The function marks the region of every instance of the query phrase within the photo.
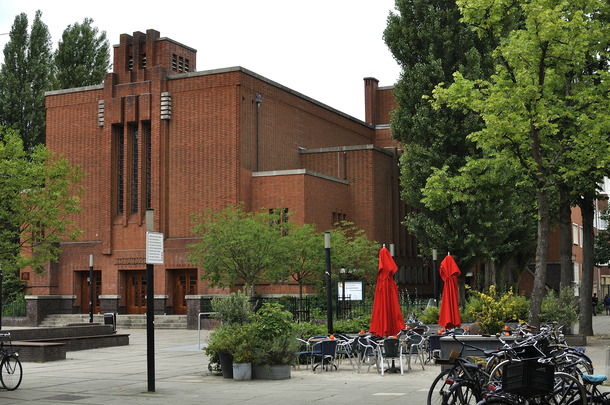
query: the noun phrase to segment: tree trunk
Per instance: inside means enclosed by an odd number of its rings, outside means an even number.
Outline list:
[[[572,285],[573,276],[572,247],[573,242],[572,237],[572,225],[571,214],[572,202],[569,196],[569,192],[566,185],[562,184],[560,187],[560,206],[559,210],[560,236],[560,290],[564,288]]]
[[[540,322],[540,313],[542,301],[545,293],[545,288],[547,268],[548,235],[549,231],[549,201],[548,192],[543,189],[537,191],[538,214],[537,227],[537,238],[536,261],[534,284],[530,302],[529,317],[529,323],[534,326],[539,326]]]
[[[579,333],[588,336],[593,336],[592,317],[592,310],[591,299],[593,292],[594,254],[594,233],[593,229],[594,219],[594,193],[588,193],[578,201],[582,213],[583,231],[583,256],[582,273],[580,289],[580,304],[579,327]]]

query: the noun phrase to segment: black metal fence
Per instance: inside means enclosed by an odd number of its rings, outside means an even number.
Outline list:
[[[302,298],[291,296],[284,297],[262,298],[255,298],[254,308],[257,309],[265,302],[275,302],[281,304],[284,308],[292,313],[294,322],[309,322],[326,319],[326,299],[313,296],[306,296]],[[369,300],[365,301],[339,300],[335,299],[333,303],[333,311],[335,319],[351,319],[371,315],[373,302]],[[405,300],[399,300],[400,307],[404,318],[408,318],[410,314],[419,313],[427,306],[428,299],[419,299]]]

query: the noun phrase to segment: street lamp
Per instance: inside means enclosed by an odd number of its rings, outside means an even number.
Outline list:
[[[345,319],[346,312],[345,309],[345,300],[346,300],[345,296],[345,292],[346,288],[345,289],[346,270],[344,266],[343,265],[340,269],[340,276],[342,289],[341,298],[342,296],[341,303],[341,317]]]
[[[94,286],[93,269],[94,263],[94,257],[92,253],[89,257],[89,323],[93,323],[93,302],[94,296],[93,292]]]
[[[433,279],[434,297],[435,303],[438,307],[438,286],[439,282],[438,277],[438,264],[437,249],[432,249],[433,267]]]
[[[327,315],[327,323],[328,333],[330,336],[333,332],[332,299],[331,270],[330,251],[330,232],[325,232],[324,235],[325,247],[326,269],[325,273],[326,285],[326,293]]]

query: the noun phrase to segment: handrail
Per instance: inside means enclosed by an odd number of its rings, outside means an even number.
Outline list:
[[[198,349],[201,350],[201,319],[202,315],[211,315],[219,313],[217,312],[202,312],[198,314]]]

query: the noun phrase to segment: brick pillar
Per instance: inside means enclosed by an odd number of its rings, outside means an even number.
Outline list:
[[[27,324],[33,326],[38,326],[44,319],[47,315],[54,314],[72,314],[75,307],[74,303],[76,296],[74,295],[25,295],[26,303],[26,310]]]

